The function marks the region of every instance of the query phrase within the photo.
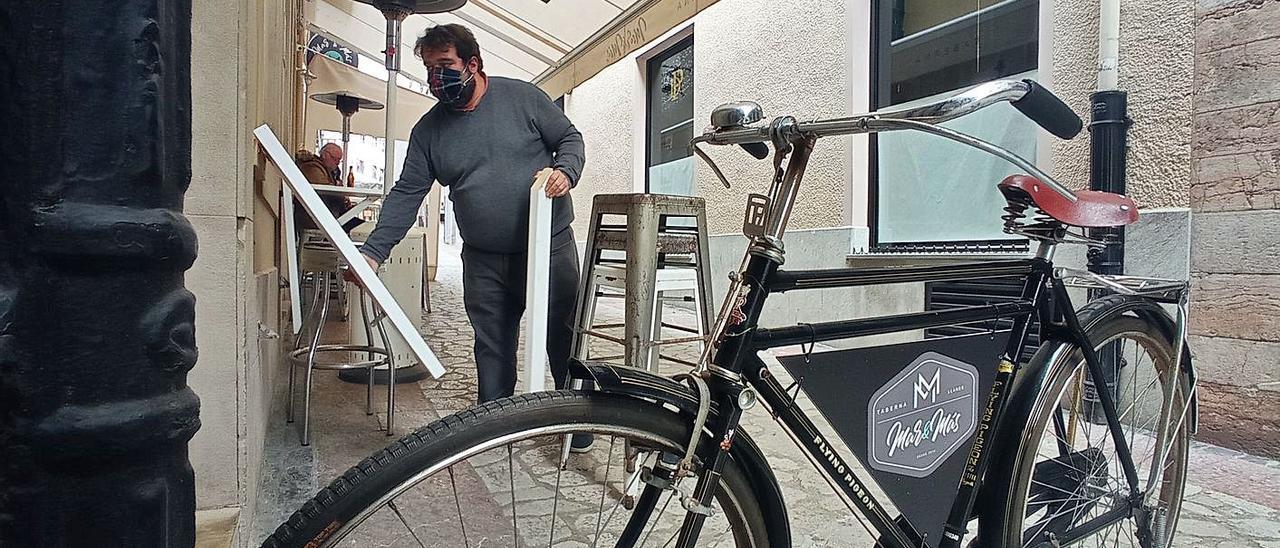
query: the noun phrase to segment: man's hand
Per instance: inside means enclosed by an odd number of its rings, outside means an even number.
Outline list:
[[[373,271],[378,272],[379,264],[376,260],[366,255],[361,254],[361,257],[363,257]],[[344,278],[348,281],[359,283],[361,282],[355,275],[353,269],[348,268],[344,273]]]
[[[569,178],[565,173],[558,169],[552,171],[552,173],[548,180],[545,188],[545,192],[548,197],[554,198],[562,196],[567,194],[571,187]]]

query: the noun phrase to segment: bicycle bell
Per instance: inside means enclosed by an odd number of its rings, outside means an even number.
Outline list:
[[[738,101],[723,104],[715,108],[711,115],[711,124],[716,130],[733,129],[759,122],[765,117],[760,105],[752,101]]]

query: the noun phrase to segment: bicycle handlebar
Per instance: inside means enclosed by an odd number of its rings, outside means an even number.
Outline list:
[[[1083,122],[1063,101],[1046,88],[1030,80],[999,80],[982,84],[962,93],[925,105],[895,110],[874,112],[850,117],[785,124],[780,128],[778,123],[755,127],[743,127],[709,132],[695,138],[694,142],[705,142],[715,145],[747,144],[772,141],[774,137],[795,137],[801,135],[819,137],[865,133],[869,132],[869,121],[879,119],[904,119],[933,124],[937,124],[961,117],[1000,102],[1009,102],[1022,113],[1052,134],[1065,139],[1073,138],[1082,128]],[[785,135],[775,135],[778,129],[786,131]]]
[[[779,145],[799,139],[909,129],[929,132],[995,154],[1027,170],[1060,194],[1074,202],[1077,198],[1072,192],[1029,163],[1008,151],[975,138],[938,126],[940,123],[961,117],[1000,102],[1010,102],[1016,109],[1043,128],[1058,137],[1068,139],[1078,134],[1083,125],[1081,119],[1060,99],[1046,88],[1029,80],[998,80],[976,86],[966,91],[926,105],[833,119],[800,122],[789,116],[776,118],[768,125],[715,128],[691,140],[691,147],[703,142],[715,145],[740,145],[757,158],[763,158],[762,151],[768,152],[761,144],[772,142]]]

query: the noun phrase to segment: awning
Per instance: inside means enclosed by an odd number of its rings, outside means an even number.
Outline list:
[[[562,95],[608,66],[691,18],[718,0],[469,0],[464,7],[451,13],[409,16],[403,23],[401,51],[412,52],[413,44],[426,28],[438,24],[457,23],[465,25],[474,32],[481,46],[487,73],[535,82],[553,98]],[[308,18],[317,30],[371,57],[381,59],[385,41],[386,18],[372,6],[352,0],[317,0]],[[402,70],[421,81],[426,78],[424,67],[409,52],[402,62]]]
[[[354,92],[358,96],[381,102],[385,102],[386,88],[385,81],[363,73],[354,68],[323,55],[315,55],[307,68],[315,78],[308,86],[307,95],[305,135],[309,144],[319,130],[342,131],[342,116],[335,107],[311,100],[310,96],[315,94],[342,90]],[[407,140],[410,132],[421,116],[435,104],[435,99],[402,88],[397,95],[397,109],[394,132],[396,140]],[[385,132],[385,110],[358,111],[351,119],[351,131],[355,133],[382,137]]]

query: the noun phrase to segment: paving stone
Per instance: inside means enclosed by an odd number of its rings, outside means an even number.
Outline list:
[[[1253,517],[1239,523],[1239,530],[1245,534],[1262,539],[1275,539],[1280,538],[1280,524],[1273,519],[1262,517]]]
[[[1185,531],[1193,534],[1198,537],[1219,538],[1226,538],[1231,536],[1231,531],[1224,526],[1223,524],[1184,516],[1180,521],[1180,525]]]

